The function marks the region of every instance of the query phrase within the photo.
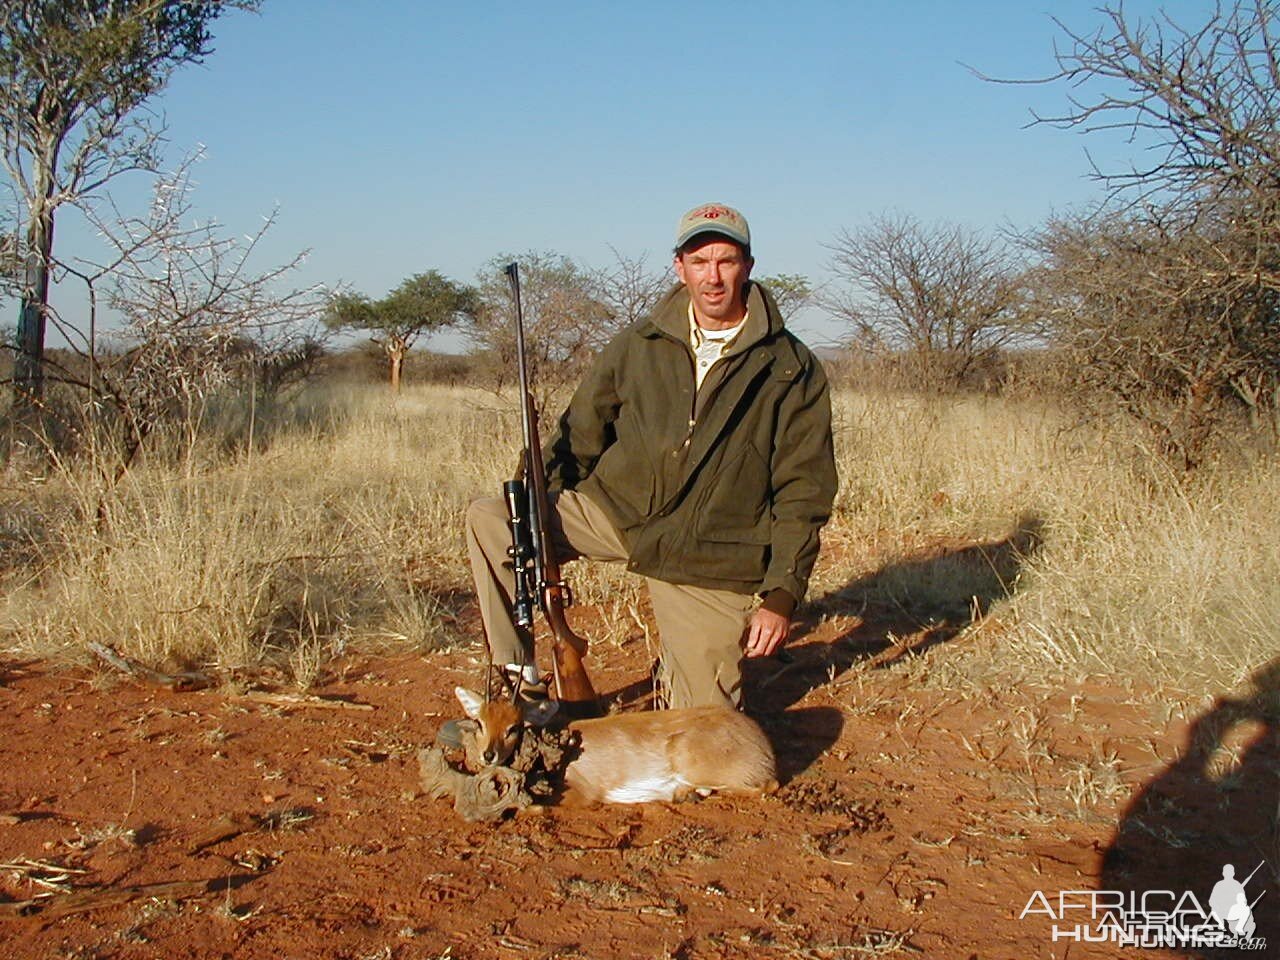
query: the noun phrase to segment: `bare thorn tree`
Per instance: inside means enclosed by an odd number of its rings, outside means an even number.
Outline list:
[[[1029,274],[1034,310],[1041,319],[1059,358],[1062,378],[1078,405],[1089,413],[1122,412],[1147,430],[1163,458],[1186,472],[1202,463],[1215,439],[1234,433],[1246,414],[1256,428],[1264,425],[1280,371],[1280,298],[1247,282],[1231,282],[1220,269],[1235,256],[1230,230],[1215,233],[1198,224],[1193,229],[1178,217],[1167,222],[1125,212],[1053,219],[1033,240],[1044,261]]]
[[[879,216],[857,230],[844,230],[831,245],[833,273],[848,284],[846,289],[824,295],[826,308],[849,325],[852,342],[884,360],[901,362],[913,386],[947,390],[963,385],[1017,335],[1022,317],[1019,279],[1010,254],[1001,242],[955,225],[926,226],[910,216]]]
[[[1081,385],[1078,398],[1091,405],[1101,396],[1153,430],[1165,455],[1188,470],[1202,460],[1211,438],[1231,431],[1230,407],[1245,408],[1255,423],[1271,419],[1280,390],[1280,47],[1277,37],[1277,4],[1271,0],[1239,0],[1229,5],[1217,4],[1202,22],[1188,25],[1165,13],[1147,20],[1131,18],[1120,5],[1101,8],[1104,24],[1089,34],[1056,23],[1068,42],[1056,50],[1057,72],[1034,82],[1067,84],[1069,109],[1057,115],[1036,115],[1034,121],[1084,131],[1121,131],[1150,159],[1110,169],[1094,166],[1094,175],[1109,188],[1107,200],[1092,217],[1055,219],[1032,242],[1047,260],[1037,275],[1037,304]]]
[[[597,299],[609,310],[611,327],[620,329],[646,317],[675,282],[670,269],[654,271],[647,267],[645,254],[634,258],[625,256],[610,246],[614,259],[614,265],[593,272],[592,279]]]
[[[86,373],[55,367],[54,377],[87,391],[91,408],[100,412],[115,443],[114,467],[104,463],[104,473],[112,484],[124,476],[156,428],[174,420],[193,430],[210,395],[231,382],[241,370],[248,345],[256,363],[304,349],[325,301],[319,286],[280,290],[306,254],[260,272],[253,264],[258,246],[276,220],[273,213],[247,238],[222,237],[216,223],[195,221],[191,206],[190,163],[158,180],[150,207],[144,216],[128,217],[108,203],[87,213],[106,244],[108,253],[96,261],[79,260],[65,268],[85,284],[89,303],[86,329],[78,329],[55,317],[61,332],[85,362]],[[100,306],[119,318],[119,324],[106,333],[99,330]]]
[[[1034,115],[1037,122],[1083,131],[1120,130],[1152,157],[1148,162],[1115,169],[1095,168],[1095,175],[1115,191],[1132,192],[1134,202],[1175,199],[1185,204],[1250,201],[1273,207],[1280,179],[1280,59],[1275,36],[1276,4],[1263,0],[1241,0],[1229,6],[1215,5],[1213,13],[1202,25],[1183,25],[1166,12],[1148,20],[1130,19],[1121,6],[1101,8],[1106,23],[1091,34],[1078,33],[1055,19],[1069,44],[1055,53],[1059,71],[1041,81],[1068,84],[1071,109],[1058,115]]]

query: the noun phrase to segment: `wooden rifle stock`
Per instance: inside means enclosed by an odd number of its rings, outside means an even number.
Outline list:
[[[512,263],[505,268],[516,309],[516,347],[519,381],[522,400],[523,476],[505,484],[504,491],[512,517],[513,545],[511,552],[517,583],[515,602],[517,622],[532,630],[531,598],[536,596],[552,634],[553,674],[556,698],[568,704],[570,713],[581,716],[600,713],[598,698],[583,664],[588,643],[569,628],[564,609],[572,603],[572,593],[562,578],[550,531],[551,512],[535,407],[526,368],[518,264]],[[517,516],[516,507],[523,507],[523,517]]]

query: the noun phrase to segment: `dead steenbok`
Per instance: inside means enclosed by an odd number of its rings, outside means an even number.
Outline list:
[[[582,803],[635,803],[683,800],[693,793],[760,796],[777,788],[775,757],[769,742],[755,721],[726,705],[619,714],[571,722],[567,728],[579,735],[578,751],[564,771],[565,799]],[[469,748],[471,762],[483,765],[504,764],[515,752],[526,724],[543,726],[555,712],[554,700],[519,704],[506,700],[486,700],[474,692],[458,686],[454,692],[475,727],[474,746]]]

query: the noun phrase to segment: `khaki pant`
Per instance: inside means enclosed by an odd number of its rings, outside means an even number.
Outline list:
[[[727,591],[673,584],[646,578],[661,640],[661,676],[671,708],[712,704],[740,705],[742,640],[755,598]],[[505,503],[500,497],[478,499],[470,505],[467,515],[467,543],[484,626],[495,664],[532,662],[532,637],[513,623],[514,574],[506,552],[512,541]],[[618,531],[601,509],[577,491],[565,491],[553,498],[551,532],[559,562],[582,558],[603,561],[625,561],[628,553]]]

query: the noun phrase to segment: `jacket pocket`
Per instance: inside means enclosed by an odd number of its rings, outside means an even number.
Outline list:
[[[717,543],[766,544],[771,541],[771,495],[769,471],[764,459],[752,445],[748,444],[717,471],[698,507],[695,529],[698,538]]]
[[[768,569],[771,550],[768,544],[738,541],[724,542],[703,538],[690,545],[682,555],[685,570],[695,574],[688,582],[701,582],[707,585],[742,592],[752,592],[763,580]]]
[[[610,498],[619,510],[630,514],[628,525],[647,519],[652,514],[655,488],[654,474],[647,464],[637,462],[637,458],[624,456],[617,445],[606,450],[597,463],[591,475],[602,492]]]

